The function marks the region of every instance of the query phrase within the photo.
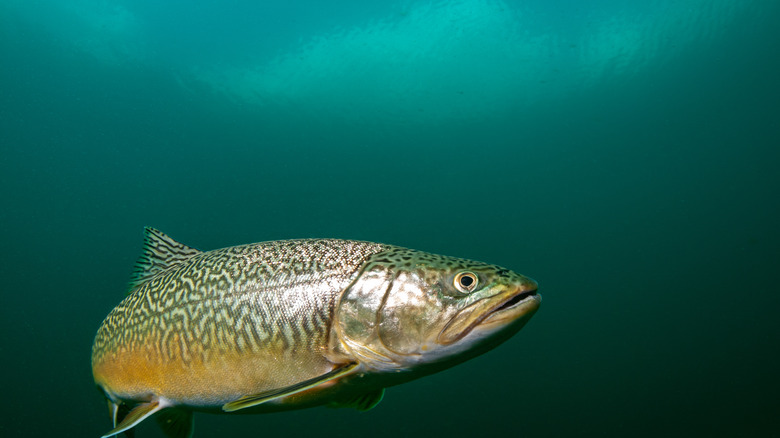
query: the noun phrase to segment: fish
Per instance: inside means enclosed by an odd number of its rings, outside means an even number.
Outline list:
[[[387,244],[341,239],[308,239],[272,241],[201,251],[178,242],[156,229],[146,227],[143,252],[136,265],[126,297],[105,318],[95,336],[91,359],[94,383],[106,399],[113,427],[103,438],[124,433],[131,437],[136,425],[152,416],[167,436],[177,438],[192,437],[194,430],[193,412],[232,413],[263,413],[322,406],[369,410],[381,401],[387,388],[438,372],[491,350],[518,332],[538,310],[541,300],[536,281],[496,265],[428,253]]]

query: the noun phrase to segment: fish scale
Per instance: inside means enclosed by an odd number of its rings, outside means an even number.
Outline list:
[[[146,231],[145,250],[134,273],[129,294],[106,318],[95,336],[92,357],[94,381],[108,399],[115,428],[106,437],[123,432],[157,412],[158,423],[170,437],[191,436],[192,411],[231,412],[268,412],[327,404],[368,409],[380,401],[385,388],[443,369],[495,347],[521,328],[538,307],[540,300],[534,281],[497,266],[376,243],[335,239],[310,239],[264,242],[201,252],[180,243],[150,227]],[[469,276],[468,282],[458,283],[463,275]]]

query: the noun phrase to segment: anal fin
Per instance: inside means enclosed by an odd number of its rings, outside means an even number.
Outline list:
[[[326,382],[338,379],[353,372],[358,367],[359,363],[351,363],[346,365],[336,368],[325,374],[285,387],[275,389],[256,394],[244,396],[236,400],[223,405],[222,409],[227,412],[231,412],[265,403],[269,401],[289,396],[315,387]]]
[[[127,413],[127,414],[116,427],[101,437],[101,438],[105,438],[113,436],[132,428],[142,421],[158,411],[167,407],[166,405],[159,400],[154,400],[150,402],[139,404]]]
[[[165,435],[170,438],[192,438],[194,430],[193,412],[189,410],[174,408],[170,408],[164,410],[157,415],[155,419]]]
[[[112,427],[116,428],[118,423],[120,423],[127,415],[130,411],[129,407],[123,403],[119,404],[112,401],[108,398],[108,403],[110,415],[112,420]],[[134,429],[126,429],[123,434],[125,438],[134,438]]]
[[[108,405],[109,413],[110,416],[112,420],[112,426],[116,428],[117,422],[117,418],[119,410],[119,404],[118,404],[114,402],[109,399],[106,399]]]

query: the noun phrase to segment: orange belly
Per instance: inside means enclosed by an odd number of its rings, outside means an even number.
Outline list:
[[[149,347],[113,354],[107,354],[92,366],[95,383],[117,399],[129,401],[149,401],[155,396],[163,397],[178,404],[196,407],[216,407],[244,396],[286,386],[324,374],[333,369],[333,365],[321,355],[311,351],[295,352],[284,352],[274,349],[251,353],[230,351],[214,353],[189,360],[161,358],[154,349]]]

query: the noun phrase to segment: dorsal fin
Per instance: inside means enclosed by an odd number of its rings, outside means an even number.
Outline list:
[[[144,252],[136,263],[134,271],[131,277],[130,286],[130,290],[134,289],[146,281],[153,276],[173,266],[183,262],[202,252],[178,242],[156,229],[149,227],[145,227],[144,232],[145,236],[144,241]]]

